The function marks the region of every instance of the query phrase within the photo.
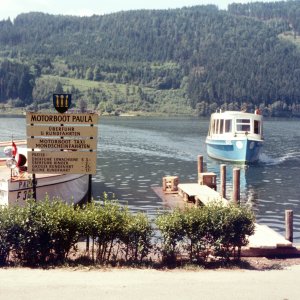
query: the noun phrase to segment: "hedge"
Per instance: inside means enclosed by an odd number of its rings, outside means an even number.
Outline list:
[[[161,242],[162,254],[165,259],[173,261],[180,255],[188,254],[190,261],[207,262],[208,257],[212,256],[227,260],[231,257],[239,260],[241,247],[247,245],[247,236],[254,234],[254,215],[250,210],[245,207],[238,207],[234,205],[224,206],[219,203],[212,203],[211,205],[198,207],[191,207],[184,210],[176,209],[172,212],[163,213],[157,217],[156,223],[161,233]]]
[[[71,251],[78,252],[76,246],[80,238],[89,236],[92,243],[91,257],[94,262],[102,264],[121,262],[141,262],[156,254],[163,257],[165,262],[174,261],[180,256],[188,255],[191,262],[204,263],[212,256],[227,260],[231,257],[240,258],[240,248],[247,244],[247,236],[254,233],[254,214],[246,208],[233,206],[225,207],[217,204],[201,207],[187,208],[183,210],[176,209],[173,211],[159,212],[153,223],[145,213],[134,214],[114,200],[109,200],[105,194],[101,204],[93,202],[81,207],[69,205],[58,199],[38,201],[28,200],[24,207],[3,207],[0,211],[0,264],[4,265],[13,262],[34,266],[57,262],[64,263],[68,258]]]

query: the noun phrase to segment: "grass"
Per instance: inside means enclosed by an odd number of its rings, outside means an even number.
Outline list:
[[[300,36],[294,36],[294,34],[291,30],[290,32],[286,32],[282,34],[279,35],[279,38],[286,41],[293,43],[298,49],[300,52]]]
[[[183,115],[193,115],[194,111],[187,102],[185,98],[184,92],[182,89],[160,90],[153,88],[131,84],[125,84],[100,81],[95,81],[57,76],[53,75],[43,75],[42,79],[46,81],[59,81],[62,85],[65,91],[70,90],[72,86],[74,87],[84,94],[89,90],[94,89],[99,90],[106,95],[107,99],[104,101],[109,101],[114,104],[115,108],[121,109],[126,112],[139,112],[142,114],[146,114]],[[149,102],[141,100],[138,89],[142,87],[142,93],[152,100]]]
[[[53,80],[60,81],[65,89],[69,89],[73,86],[77,89],[82,92],[84,92],[90,89],[99,89],[99,88],[105,92],[109,93],[118,91],[119,92],[123,94],[127,93],[126,92],[126,88],[132,89],[134,86],[137,90],[139,86],[137,85],[129,85],[117,83],[113,83],[102,81],[95,81],[83,79],[78,79],[53,75],[42,75],[42,79],[47,80]],[[143,90],[149,90],[147,91],[154,90],[155,89],[147,88],[143,87]]]

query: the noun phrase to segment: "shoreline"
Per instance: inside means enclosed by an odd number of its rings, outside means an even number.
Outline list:
[[[195,114],[169,114],[158,112],[147,112],[139,111],[135,112],[129,111],[130,112],[126,112],[118,114],[113,113],[109,114],[107,113],[99,114],[100,117],[126,117],[130,118],[139,117],[172,117],[185,118],[183,117],[190,118],[205,119],[210,117],[210,115],[204,116],[198,116]],[[25,117],[26,115],[26,110],[24,109],[15,109],[17,110],[12,109],[12,110],[6,112],[2,111],[0,111],[0,117]],[[265,120],[266,119],[297,119],[295,120],[300,119],[300,116],[291,115],[289,116],[263,116]],[[55,110],[51,111],[47,110],[40,110],[37,112],[44,113],[51,113],[55,112]]]

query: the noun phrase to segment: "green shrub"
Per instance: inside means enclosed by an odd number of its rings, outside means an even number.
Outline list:
[[[51,244],[52,250],[58,260],[63,261],[67,258],[69,254],[71,249],[75,249],[76,244],[81,236],[82,220],[79,206],[75,208],[73,205],[69,205],[57,199],[51,202],[50,211],[52,214],[52,220],[51,237],[52,237]]]
[[[169,262],[173,262],[176,258],[176,254],[181,252],[179,243],[183,240],[185,234],[184,229],[184,217],[183,212],[176,208],[173,212],[166,212],[160,215],[156,219],[156,224],[161,234],[162,242],[161,251],[164,261]]]
[[[232,255],[235,258],[240,258],[240,253],[241,247],[247,244],[247,236],[252,235],[254,231],[254,216],[252,212],[244,207],[228,206],[224,206],[218,203],[214,203],[207,206],[186,208],[182,211],[176,210],[172,212],[165,213],[157,217],[156,223],[161,233],[162,239],[162,254],[174,260],[177,254],[184,254],[183,248],[188,255],[191,261],[206,262],[209,256],[218,256],[222,259],[228,260]],[[181,241],[184,247],[177,247]]]
[[[250,210],[245,207],[237,207],[234,205],[226,207],[219,207],[215,210],[214,227],[215,229],[214,234],[214,238],[219,240],[218,247],[215,251],[215,255],[219,255],[225,259],[229,259],[229,257],[233,257],[236,259],[240,259],[241,246],[246,246],[248,242],[247,237],[254,234],[254,226],[255,219],[254,214]]]
[[[183,218],[182,216],[183,224],[183,228],[185,240],[187,244],[186,249],[189,254],[190,260],[196,259],[197,261],[202,260],[206,261],[207,256],[209,253],[209,246],[211,241],[209,233],[210,223],[210,217],[207,213],[207,209],[205,207],[201,208],[196,207],[186,208],[186,209],[183,213]]]
[[[247,236],[252,235],[254,231],[254,214],[245,207],[226,206],[216,203],[207,206],[186,208],[182,210],[176,209],[171,212],[165,212],[158,215],[155,220],[159,234],[160,244],[155,248],[152,242],[154,232],[148,217],[142,213],[134,214],[130,213],[127,207],[123,207],[114,200],[109,200],[105,193],[103,203],[89,203],[82,208],[71,206],[58,199],[50,200],[46,197],[43,201],[37,202],[29,199],[24,207],[5,207],[0,210],[0,265],[8,262],[10,258],[19,260],[22,264],[37,265],[59,261],[64,262],[71,250],[75,248],[79,238],[88,236],[92,238],[92,259],[103,264],[123,260],[127,262],[141,262],[153,249],[158,249],[165,263],[175,263],[177,255],[188,255],[191,262],[205,263],[211,255],[227,261],[230,257],[239,258],[241,247],[247,244]]]
[[[0,265],[5,265],[9,256],[11,249],[12,244],[11,243],[11,236],[13,231],[14,225],[14,211],[11,209],[6,208],[8,207],[2,207],[4,208],[0,208]]]
[[[147,256],[151,248],[151,240],[153,233],[149,219],[145,214],[139,213],[135,215],[131,214],[127,207],[120,206],[115,199],[109,200],[106,194],[104,194],[103,204],[93,202],[86,205],[81,212],[82,216],[81,219],[82,235],[90,236],[92,240],[92,259],[96,260],[100,263],[107,263],[111,261],[115,261],[123,256],[125,261],[140,261]]]
[[[124,219],[127,214],[127,209],[123,209],[116,201],[112,200],[113,201],[108,200],[107,196],[105,194],[103,204],[97,204],[93,202],[87,205],[83,210],[82,219],[83,229],[82,234],[86,235],[91,237],[93,242],[92,249],[92,257],[94,260],[95,250],[95,244],[97,245],[97,249],[96,258],[99,263],[104,263],[109,261],[112,257],[116,257],[118,253],[115,253],[116,244],[120,243],[120,239],[122,235],[122,232],[124,224]]]
[[[153,236],[153,230],[149,220],[147,216],[143,213],[139,213],[135,215],[127,214],[126,216],[124,224],[122,228],[122,232],[121,241],[123,242],[124,246],[125,257],[125,261],[142,261],[150,252],[152,248],[151,240]]]
[[[29,199],[24,208],[18,207],[5,208],[2,212],[8,214],[8,221],[9,226],[8,230],[9,236],[7,241],[14,255],[21,263],[25,263],[31,265],[39,265],[55,259],[63,260],[67,255],[72,247],[77,243],[79,236],[78,218],[76,218],[76,212],[73,207],[63,202],[58,199],[51,201],[47,197],[42,201],[37,202]]]

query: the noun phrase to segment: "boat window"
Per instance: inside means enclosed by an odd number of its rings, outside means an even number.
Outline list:
[[[218,133],[222,134],[223,132],[224,124],[224,120],[222,119],[220,119],[220,132]]]
[[[236,122],[236,130],[239,131],[250,132],[250,119],[237,119]]]
[[[256,120],[254,120],[254,133],[256,134],[260,134],[260,122]]]
[[[227,133],[232,131],[232,120],[228,119],[230,120],[225,120],[225,132]]]
[[[216,123],[215,133],[218,134],[219,126],[219,118],[218,120],[217,118]]]

